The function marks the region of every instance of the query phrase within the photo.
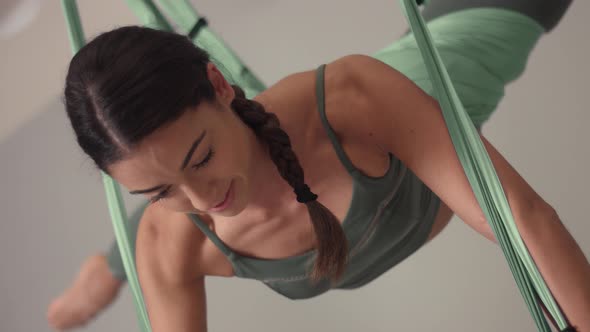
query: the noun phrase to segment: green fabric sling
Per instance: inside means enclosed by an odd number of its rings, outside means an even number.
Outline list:
[[[220,69],[229,80],[238,85],[249,87],[244,89],[247,97],[251,98],[267,88],[263,82],[250,71],[230,48],[216,34],[205,27],[201,27],[197,34],[193,29],[201,19],[193,8],[184,0],[166,2],[162,0],[161,4],[167,12],[187,34],[193,32],[192,38],[195,43],[207,50]],[[141,331],[147,332],[151,330],[148,316],[138,279],[131,244],[125,205],[122,198],[119,184],[103,172],[103,180],[110,214],[123,265],[131,288]],[[126,0],[128,5],[140,20],[144,26],[167,31],[173,31],[172,26],[160,12],[155,4],[149,0]],[[62,0],[62,6],[67,25],[70,44],[74,54],[86,43],[77,6],[75,0]]]
[[[252,98],[267,88],[265,84],[254,74],[225,42],[210,29],[203,27],[196,37],[191,38],[196,45],[206,50],[212,57],[213,62],[218,66],[227,79],[243,88],[247,98]],[[193,29],[204,18],[199,16],[197,12],[188,0],[158,0],[157,2],[165,13],[176,23],[180,32],[189,35]],[[137,13],[141,11],[133,9]]]
[[[418,9],[415,0],[400,0],[415,37],[436,90],[438,100],[452,140],[476,197],[490,224],[507,259],[512,272],[539,330],[545,332],[550,330],[536,299],[540,298],[560,329],[564,331],[573,331],[557,305],[528,252],[516,228],[510,208],[492,164],[473,124],[464,109],[451,82]],[[152,331],[138,279],[129,239],[129,232],[126,226],[126,211],[118,183],[103,172],[103,180],[110,214],[125,269],[132,291],[141,330],[145,332]],[[265,88],[264,84],[244,66],[237,56],[216,36],[208,29],[202,28],[200,33],[208,33],[219,43],[200,46],[208,51],[234,73],[240,73],[235,81],[239,85],[241,80],[249,80],[261,89],[247,94],[251,97]],[[172,27],[151,0],[127,0],[128,4],[139,17],[145,26],[172,32]],[[162,7],[177,23],[182,30],[189,34],[200,19],[190,4],[185,1],[160,0]],[[61,0],[68,27],[68,32],[73,52],[75,53],[84,45],[85,40],[75,0]],[[193,39],[199,45],[198,36]]]
[[[141,332],[151,332],[151,328],[136,270],[131,248],[129,231],[126,226],[127,220],[126,209],[121,194],[120,186],[116,181],[106,174],[102,173],[103,183],[107,199],[107,203],[116,238],[127,277],[129,283],[132,290],[136,310]],[[62,0],[62,5],[68,29],[68,34],[72,50],[75,55],[82,48],[85,43],[85,39],[77,7],[75,0]]]
[[[106,174],[102,172],[103,185],[104,185],[109,211],[118,245],[128,281],[132,291],[140,329],[143,332],[150,332],[152,331],[142,292],[137,275],[134,258],[132,254],[129,231],[127,227],[127,220],[126,209],[121,194],[120,186],[116,181]],[[66,20],[71,47],[74,54],[80,50],[85,43],[85,39],[77,6],[75,0],[62,0],[62,6]],[[157,10],[151,1],[129,1],[143,6],[145,13],[145,20],[150,22],[165,30],[171,31],[171,27]]]
[[[402,6],[420,49],[422,56],[435,89],[440,106],[454,146],[476,197],[495,235],[499,242],[520,290],[534,319],[539,331],[550,332],[550,328],[536,299],[538,294],[561,331],[570,328],[532,259],[516,227],[511,210],[495,170],[476,129],[464,108],[451,82],[450,78],[436,49],[433,45],[432,39],[423,19],[420,14],[415,0],[399,0]]]

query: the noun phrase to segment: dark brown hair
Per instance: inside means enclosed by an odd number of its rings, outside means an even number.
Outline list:
[[[64,95],[66,110],[80,146],[100,170],[108,174],[108,166],[122,159],[143,139],[161,127],[178,119],[185,112],[202,102],[215,100],[215,91],[207,76],[206,68],[210,58],[207,52],[197,47],[186,36],[142,27],[131,26],[120,28],[101,34],[81,49],[72,59],[68,70]],[[275,114],[266,111],[260,103],[246,98],[242,89],[233,84],[236,96],[231,105],[240,118],[254,131],[259,139],[267,144],[270,156],[282,177],[295,189],[305,185],[304,173],[293,150],[287,133],[281,129],[279,121]],[[324,206],[316,200],[306,203],[318,242],[317,255],[311,275],[313,280],[324,278],[335,280],[343,273],[347,257],[347,242],[339,220]]]

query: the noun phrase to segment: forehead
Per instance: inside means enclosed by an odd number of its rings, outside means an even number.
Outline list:
[[[207,131],[207,136],[224,129],[226,120],[222,117],[223,113],[219,111],[219,105],[211,102],[202,102],[197,107],[190,109],[185,112],[177,119],[161,127],[146,137],[133,149],[135,154],[141,154],[145,153],[166,155],[178,148],[182,149],[186,153],[194,141],[203,131]]]
[[[142,185],[151,181],[158,181],[165,177],[177,175],[180,167],[187,153],[196,139],[205,131],[206,133],[201,144],[195,150],[194,155],[198,155],[208,141],[214,131],[217,122],[212,119],[211,112],[204,106],[195,111],[187,111],[177,120],[160,128],[145,138],[122,160],[115,163],[109,167],[109,172],[113,178],[128,188]]]

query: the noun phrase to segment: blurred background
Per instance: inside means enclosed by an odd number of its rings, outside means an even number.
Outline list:
[[[100,176],[78,148],[66,118],[61,98],[65,75],[71,54],[62,8],[58,1],[26,0],[0,0],[0,168],[0,331],[50,331],[45,318],[47,306],[73,279],[83,259],[89,255],[107,248],[113,236]],[[236,279],[208,278],[208,316],[210,331],[462,331],[535,331],[535,327],[499,248],[483,238],[455,218],[451,224],[436,240],[376,281],[361,289],[350,291],[335,291],[311,300],[291,301],[276,294],[260,283]],[[590,2],[578,1],[572,4],[565,17],[553,32],[544,36],[534,50],[524,75],[509,86],[499,109],[483,129],[484,134],[546,201],[553,205],[587,257],[590,253],[590,225],[585,207],[590,197],[589,113],[587,105],[590,47],[587,37]],[[197,10],[209,20],[209,26],[225,40],[268,86],[292,72],[310,69],[350,53],[371,54],[401,36],[408,27],[398,1],[388,0],[354,1],[319,0],[202,0],[193,2]],[[80,1],[78,3],[87,38],[118,26],[140,23],[123,0]],[[126,289],[115,304],[82,331],[138,331],[130,290]],[[128,200],[130,208],[138,202]]]

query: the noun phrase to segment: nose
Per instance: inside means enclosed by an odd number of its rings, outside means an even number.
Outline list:
[[[197,186],[187,185],[182,188],[184,193],[194,208],[201,211],[206,211],[211,208],[215,205],[219,203],[215,195],[215,187],[211,185],[205,185]]]

